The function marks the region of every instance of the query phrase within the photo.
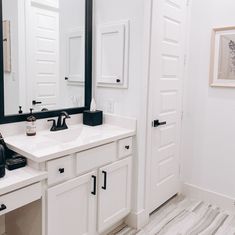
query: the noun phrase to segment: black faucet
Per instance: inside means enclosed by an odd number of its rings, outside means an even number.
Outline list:
[[[54,131],[52,132],[63,130],[68,129],[68,127],[66,123],[66,119],[69,119],[70,117],[67,112],[63,111],[59,114],[58,118],[57,123],[56,125],[56,121],[55,119],[51,119],[47,121],[49,122],[53,122],[53,124],[50,130],[50,131]]]

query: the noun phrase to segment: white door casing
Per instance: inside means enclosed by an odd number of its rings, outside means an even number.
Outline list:
[[[179,153],[182,109],[183,72],[184,70],[184,52],[185,32],[186,10],[186,0],[153,0],[152,7],[152,20],[151,33],[150,56],[150,70],[149,93],[149,110],[148,114],[149,118],[148,139],[149,148],[148,152],[150,164],[150,190],[148,198],[148,208],[149,214],[173,196],[179,192]],[[160,123],[165,122],[167,124],[153,127],[151,122],[158,119]]]
[[[96,200],[97,196],[92,194],[94,190],[94,181],[93,177],[96,176],[96,171],[90,173],[85,175],[66,182],[52,188],[48,189],[47,216],[48,225],[47,231],[47,235],[63,235],[67,234],[72,235],[92,235],[96,234]]]

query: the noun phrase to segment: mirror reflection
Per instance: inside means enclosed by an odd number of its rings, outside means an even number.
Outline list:
[[[12,115],[20,113],[29,113],[29,109],[32,108],[37,112],[50,111],[58,109],[84,107],[85,55],[85,0],[3,0],[3,39],[4,61],[4,85],[5,115]]]

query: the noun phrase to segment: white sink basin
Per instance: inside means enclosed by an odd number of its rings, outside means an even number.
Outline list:
[[[82,132],[82,128],[77,128],[73,129],[69,129],[55,132],[52,132],[48,134],[44,135],[45,137],[57,142],[64,143],[72,142],[77,140],[81,134]]]

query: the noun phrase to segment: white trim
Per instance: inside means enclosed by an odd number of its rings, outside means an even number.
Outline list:
[[[230,197],[226,195],[221,194],[210,190],[199,187],[198,186],[186,183],[183,183],[182,186],[182,194],[183,194],[189,197],[202,200],[211,204],[216,205],[222,208],[223,209],[230,211],[234,213],[235,211],[235,198]]]
[[[128,217],[126,218],[125,223],[130,227],[134,228],[138,230],[142,228],[146,225],[147,225],[149,221],[150,220],[146,218],[146,214],[145,210],[143,210],[137,213],[134,212],[130,213]]]

